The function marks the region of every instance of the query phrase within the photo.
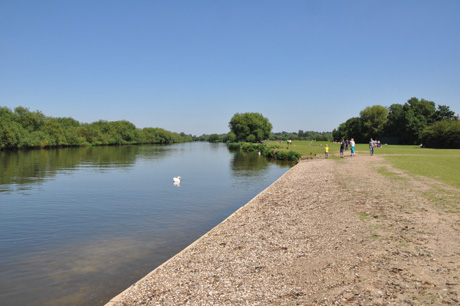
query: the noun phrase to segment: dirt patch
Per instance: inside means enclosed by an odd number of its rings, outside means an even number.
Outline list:
[[[359,156],[335,160],[322,160],[302,161],[237,212],[185,250],[177,255],[111,301],[110,305],[391,305],[458,305],[460,288],[460,220],[458,210],[460,190],[420,178],[414,178],[394,168],[377,156]]]

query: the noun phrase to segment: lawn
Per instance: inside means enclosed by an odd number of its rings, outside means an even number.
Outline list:
[[[388,145],[376,149],[375,154],[381,155],[395,167],[406,171],[411,174],[419,175],[435,179],[460,189],[460,150],[452,149],[435,149],[421,148],[417,146]]]
[[[460,189],[460,154],[457,154],[457,156],[451,155],[447,156],[439,155],[423,156],[425,155],[416,156],[388,155],[383,157],[387,160],[394,166],[413,174],[429,177],[443,182]]]

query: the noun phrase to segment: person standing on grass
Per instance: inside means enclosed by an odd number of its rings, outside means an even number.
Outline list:
[[[370,151],[370,155],[373,156],[374,150],[374,145],[375,145],[373,140],[371,137],[369,144]]]
[[[327,144],[325,144],[325,152],[324,150],[325,154],[325,159],[328,159],[328,153],[329,149]]]
[[[353,137],[350,142],[351,150],[351,156],[355,156],[355,142]]]
[[[344,157],[345,141],[346,140],[342,140],[340,144],[340,157],[342,158]]]

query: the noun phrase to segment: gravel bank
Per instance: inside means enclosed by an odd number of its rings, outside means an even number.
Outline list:
[[[458,207],[460,191],[428,180],[414,179],[392,168],[379,157],[358,156],[339,160],[324,160],[302,161],[238,211],[190,246],[109,302],[107,306],[134,305],[338,305],[346,304],[367,305],[422,305],[459,304],[460,248],[460,221]],[[439,194],[451,195],[451,211],[439,205],[439,201],[429,195],[434,187]],[[388,175],[381,175],[383,167]]]

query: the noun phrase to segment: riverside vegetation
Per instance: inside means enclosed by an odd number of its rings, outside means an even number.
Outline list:
[[[40,111],[30,111],[26,108],[22,107],[16,107],[14,111],[6,107],[0,107],[0,149],[44,148],[49,147],[83,146],[94,145],[113,145],[136,144],[165,144],[186,142],[194,140],[192,136],[181,133],[170,132],[161,128],[147,128],[139,129],[133,124],[125,120],[109,122],[101,120],[91,123],[81,123],[74,119],[70,118],[55,118],[46,116]]]

